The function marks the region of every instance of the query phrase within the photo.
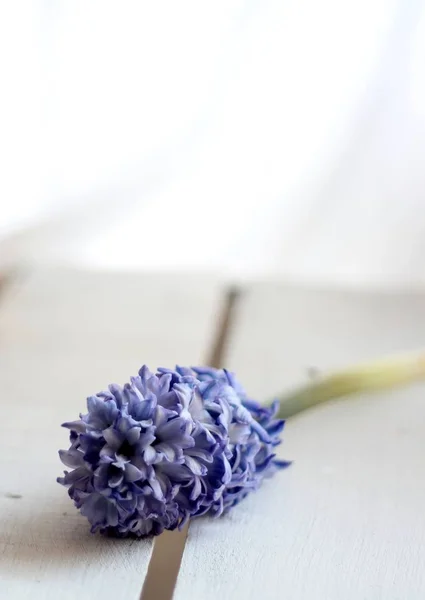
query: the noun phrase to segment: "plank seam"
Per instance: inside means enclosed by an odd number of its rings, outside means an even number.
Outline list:
[[[155,539],[146,577],[141,591],[140,600],[171,600],[175,589],[189,529],[189,523],[180,531],[165,531]],[[217,368],[221,367],[225,354],[241,294],[240,290],[232,287],[225,292],[218,322],[211,348],[210,355],[207,361],[208,365]]]

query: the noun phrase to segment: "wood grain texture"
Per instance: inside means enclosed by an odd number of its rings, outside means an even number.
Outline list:
[[[278,474],[221,520],[198,520],[191,524],[176,591],[175,599],[271,599],[290,598],[294,600],[417,600],[425,598],[425,385],[416,386],[378,396],[354,398],[313,409],[288,421],[279,456],[295,461],[289,469]],[[242,298],[227,366],[237,372],[249,392],[262,399],[302,381],[310,367],[327,370],[388,353],[425,346],[425,294],[375,294],[297,289],[271,285],[257,285]]]
[[[0,598],[32,599],[138,599],[152,550],[152,541],[112,540],[90,535],[87,521],[77,513],[63,488],[54,479],[64,470],[57,456],[57,449],[68,445],[66,430],[60,428],[60,423],[76,417],[84,409],[86,396],[102,389],[113,380],[121,384],[145,362],[151,366],[198,363],[206,354],[213,332],[220,292],[216,283],[207,278],[186,276],[120,275],[57,270],[38,272],[9,289],[0,306],[0,384],[2,392],[2,415],[0,426]]]

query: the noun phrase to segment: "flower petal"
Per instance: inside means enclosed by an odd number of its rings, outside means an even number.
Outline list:
[[[124,435],[118,431],[114,427],[110,427],[103,430],[103,435],[109,447],[116,451],[120,448],[124,439]]]
[[[207,467],[191,456],[187,455],[185,455],[184,460],[184,462],[194,475],[203,476],[201,475],[206,475],[207,471]]]
[[[139,440],[141,431],[139,427],[133,427],[128,430],[126,434],[126,438],[130,445],[133,445]]]
[[[82,466],[84,463],[84,455],[81,451],[70,448],[68,451],[64,450],[59,450],[59,455],[62,463],[71,468],[76,468]]]
[[[131,482],[137,481],[143,478],[143,474],[134,464],[128,463],[127,463],[125,467],[125,477],[126,481]]]
[[[157,457],[157,454],[155,449],[151,446],[147,446],[144,450],[143,457],[146,463],[149,465],[154,463]]]
[[[78,433],[84,433],[86,430],[86,424],[80,419],[75,421],[70,422],[66,422],[62,424],[62,427],[67,428]]]

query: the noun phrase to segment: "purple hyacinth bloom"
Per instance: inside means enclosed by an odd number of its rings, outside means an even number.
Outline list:
[[[207,514],[218,516],[228,510],[261,484],[264,478],[290,463],[275,459],[274,450],[285,422],[274,418],[278,408],[277,401],[268,409],[249,399],[233,375],[224,370],[209,368],[193,368],[159,369],[155,375],[144,365],[136,377],[122,387],[112,384],[107,391],[87,398],[88,412],[75,421],[62,425],[70,430],[70,448],[59,452],[62,462],[72,469],[57,481],[68,487],[68,492],[76,506],[91,524],[91,530],[120,536],[133,535],[139,537],[158,534],[165,530],[183,526],[189,518]]]

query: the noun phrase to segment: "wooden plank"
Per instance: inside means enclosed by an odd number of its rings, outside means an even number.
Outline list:
[[[103,389],[112,381],[122,383],[145,362],[151,366],[198,363],[205,356],[214,332],[215,315],[219,310],[220,287],[210,277],[91,273],[59,270],[35,272],[28,280],[15,284],[4,297],[0,307],[0,379],[3,414],[0,424],[0,564],[0,596],[6,598],[32,599],[139,598],[152,550],[152,541],[113,540],[91,535],[86,520],[77,513],[64,490],[54,481],[63,469],[57,455],[58,448],[67,447],[67,432],[59,426],[61,422],[75,418],[84,407],[87,395]]]
[[[295,460],[292,467],[276,476],[222,519],[194,521],[191,526],[175,595],[176,599],[267,599],[290,598],[294,600],[359,600],[419,600],[425,596],[425,491],[424,465],[425,447],[425,385],[417,385],[380,396],[354,398],[311,410],[288,421],[279,457]],[[259,398],[267,398],[302,381],[310,367],[327,370],[381,355],[425,346],[425,295],[418,293],[366,293],[308,290],[275,285],[256,285],[243,297],[227,365],[237,373],[249,392]]]

